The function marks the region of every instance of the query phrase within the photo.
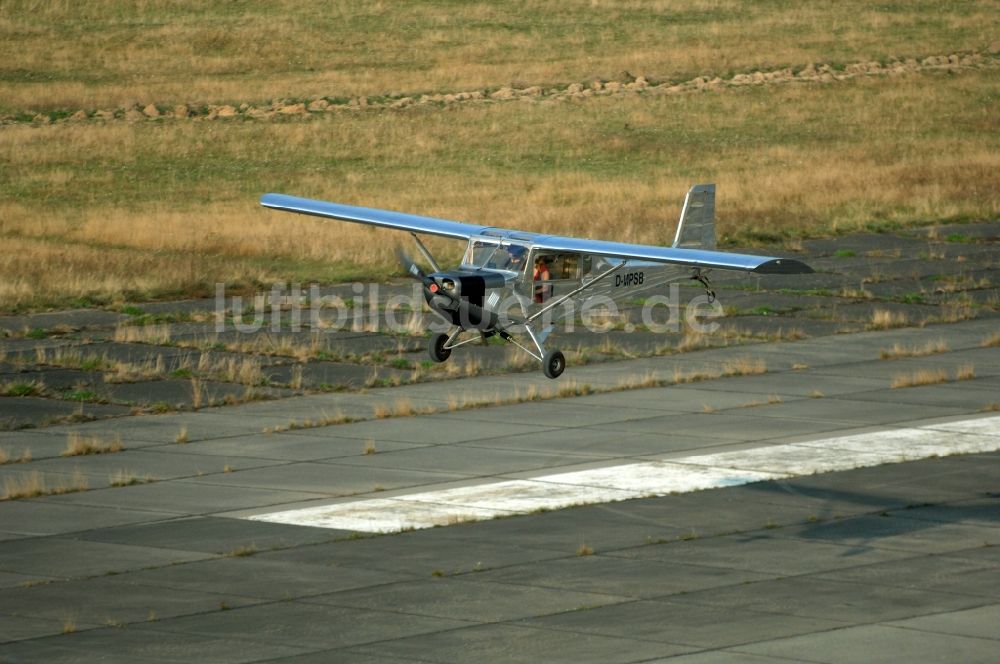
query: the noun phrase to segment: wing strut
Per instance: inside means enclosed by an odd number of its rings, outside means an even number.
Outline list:
[[[420,252],[428,262],[434,272],[440,272],[441,269],[429,251],[421,241],[415,232],[410,232],[417,245]]]

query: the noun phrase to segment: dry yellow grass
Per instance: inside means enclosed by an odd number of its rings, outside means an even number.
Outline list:
[[[703,348],[709,344],[708,338],[704,333],[696,331],[687,328],[683,336],[676,346],[676,351],[682,353]]]
[[[982,340],[981,345],[983,347],[1000,347],[1000,332],[996,332],[995,334],[989,335]]]
[[[166,366],[162,355],[158,355],[154,358],[148,358],[138,362],[116,362],[112,371],[104,374],[104,381],[110,383],[126,383],[161,377],[166,373]]]
[[[81,369],[88,371],[99,370],[114,370],[119,363],[110,359],[107,354],[85,353],[75,348],[63,347],[48,349],[39,346],[35,352],[35,363],[44,366],[54,366]]]
[[[880,353],[880,358],[884,360],[896,359],[910,357],[918,357],[947,352],[948,346],[943,340],[930,341],[922,346],[905,346],[899,343],[895,343],[890,349],[882,349]]]
[[[303,383],[303,367],[301,364],[297,364],[292,367],[291,376],[289,382],[289,387],[296,390],[302,389]]]
[[[975,379],[975,369],[973,364],[964,364],[956,369],[955,381],[960,381]]]
[[[591,394],[593,390],[590,384],[581,384],[574,380],[568,380],[560,383],[556,392],[556,398],[562,398],[576,396],[585,396]]]
[[[891,389],[937,384],[948,381],[947,373],[942,369],[936,370],[920,370],[905,374],[897,374],[892,377],[891,382]]]
[[[140,476],[129,470],[125,469],[120,469],[109,475],[109,486],[114,487],[122,487],[149,483],[155,481],[153,477],[148,474]]]
[[[902,327],[908,325],[908,319],[905,313],[901,312],[897,312],[881,309],[875,309],[872,314],[871,321],[868,326],[869,329],[877,329],[881,330]]]
[[[30,449],[26,448],[22,449],[21,453],[15,457],[5,448],[0,448],[0,465],[27,463],[31,461],[33,457]]]
[[[617,385],[613,388],[613,391],[624,390],[639,389],[651,387],[658,387],[664,383],[657,372],[648,370],[641,374],[620,380]]]
[[[175,436],[174,441],[179,444],[184,444],[189,441],[188,434],[188,429],[186,425],[181,425],[181,426],[178,432]]]
[[[202,407],[204,399],[204,392],[201,379],[197,377],[191,377],[189,382],[192,396],[191,406],[193,410],[198,410]],[[181,431],[184,435],[184,442],[186,442],[186,427]]]
[[[115,328],[113,337],[115,341],[129,343],[145,343],[149,344],[160,345],[169,343],[171,339],[170,325],[121,325]]]
[[[41,473],[34,471],[17,476],[10,475],[4,478],[4,490],[2,500],[12,500],[49,495],[57,495],[87,490],[89,483],[87,479],[78,469],[65,481],[54,487],[49,487]]]
[[[377,453],[377,450],[374,439],[369,438],[364,441],[363,454],[366,455],[372,455]]]
[[[206,352],[200,356],[196,369],[200,376],[207,378],[251,386],[264,385],[267,381],[263,371],[260,358],[252,356],[221,356]],[[195,380],[192,378],[192,390],[195,386]]]
[[[157,0],[72,2],[68,0],[9,0],[0,5],[0,59],[10,73],[4,80],[2,107],[10,109],[72,108],[130,104],[255,100],[296,95],[332,94],[346,97],[432,90],[473,90],[515,83],[546,86],[554,82],[617,78],[623,70],[665,79],[775,66],[913,55],[915,45],[928,54],[981,48],[995,40],[995,7],[987,0],[951,4],[916,2],[892,11],[860,0],[784,5],[717,0],[693,0],[680,4],[666,0],[560,0],[548,3],[426,3],[360,3],[340,0],[315,6],[289,0],[184,4]],[[80,77],[81,63],[86,63],[87,78]]]
[[[687,371],[677,368],[674,372],[672,378],[672,383],[689,383],[718,378],[722,375],[720,371],[700,370],[695,370]],[[630,385],[622,389],[633,389]]]
[[[402,417],[411,416],[417,413],[417,410],[411,401],[405,397],[400,399],[397,399],[393,406],[392,414],[397,417]]]
[[[767,405],[773,405],[781,403],[783,401],[781,397],[775,394],[770,394],[765,402],[757,400],[745,403],[740,406],[742,408],[752,408]]]
[[[3,499],[9,500],[34,497],[41,495],[45,495],[47,491],[44,479],[40,472],[34,471],[33,472],[16,476],[8,476],[4,478],[4,492]]]
[[[170,123],[139,127],[127,123],[4,127],[0,159],[7,167],[0,181],[0,233],[6,249],[0,256],[0,309],[85,296],[111,302],[133,292],[147,298],[180,293],[211,295],[214,282],[249,285],[292,280],[336,280],[397,271],[390,232],[263,211],[255,204],[260,193],[272,190],[496,225],[639,242],[668,243],[692,171],[711,172],[718,183],[719,230],[723,238],[776,238],[861,228],[876,216],[888,223],[987,216],[1000,209],[1000,153],[993,138],[997,122],[986,107],[956,101],[986,94],[998,84],[988,72],[969,72],[949,78],[913,76],[845,82],[826,87],[807,84],[669,97],[593,98],[581,104],[515,104],[470,106],[455,110],[324,116],[305,122],[243,123]],[[457,243],[441,240],[431,244],[447,263],[459,255]],[[901,152],[898,129],[883,117],[908,117],[907,148]],[[121,155],[143,155],[126,164]]]
[[[975,318],[976,315],[974,303],[966,295],[960,299],[943,303],[940,309],[938,320],[945,323],[952,323]]]
[[[241,545],[224,554],[229,557],[248,557],[256,554],[259,550],[254,542],[245,545]]]
[[[722,375],[727,376],[741,376],[762,374],[767,372],[766,361],[762,358],[745,358],[739,358],[723,363]]]
[[[85,455],[115,453],[125,450],[119,435],[112,436],[108,441],[99,435],[88,436],[75,432],[70,432],[67,436],[67,443],[65,449],[60,453],[63,457]]]

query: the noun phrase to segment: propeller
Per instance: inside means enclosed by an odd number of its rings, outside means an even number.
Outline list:
[[[423,286],[425,299],[432,295],[440,292],[438,285],[432,277],[427,275],[424,271],[402,247],[397,245],[395,251],[397,257],[406,273],[413,278],[421,282]]]
[[[429,281],[424,271],[415,262],[412,258],[401,246],[397,245],[395,251],[397,258],[400,262],[404,270],[412,277],[423,282],[426,286]]]

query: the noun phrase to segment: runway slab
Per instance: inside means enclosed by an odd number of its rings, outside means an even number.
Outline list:
[[[992,628],[1000,610],[1000,454],[975,445],[1000,438],[995,412],[1000,350],[980,345],[995,325],[984,320],[915,329],[868,332],[572,368],[579,384],[624,386],[629,376],[715,369],[737,357],[764,357],[768,373],[421,415],[374,418],[373,403],[445,403],[457,393],[513,395],[537,379],[487,377],[374,390],[364,395],[319,395],[200,411],[92,422],[0,434],[10,458],[30,451],[31,461],[0,465],[0,481],[20,482],[36,471],[49,488],[82,475],[86,490],[0,501],[0,661],[422,662],[859,661],[919,660],[994,661],[1000,639]],[[493,485],[555,477],[637,483],[666,468],[701,472],[720,468],[761,475],[740,486],[649,497],[640,490],[581,506],[544,505],[498,519],[377,535],[351,527],[322,528],[254,520],[247,517],[381,501],[397,504],[431,492],[490,492]],[[121,436],[125,451],[80,457],[61,455],[74,431],[100,437]],[[916,346],[941,337],[949,350],[925,357],[881,361],[880,351],[898,341]],[[264,433],[269,426],[320,417],[337,409],[363,421]],[[893,375],[941,369],[943,383],[893,389]],[[945,440],[965,441],[955,457],[935,450]],[[136,476],[135,484],[109,486],[120,471]],[[488,501],[464,506],[495,512],[505,508]],[[971,362],[974,375],[958,380],[957,371]],[[531,490],[513,494],[527,504]],[[908,455],[927,458],[893,464]]]

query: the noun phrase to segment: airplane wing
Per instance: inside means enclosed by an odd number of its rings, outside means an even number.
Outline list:
[[[537,249],[564,252],[576,252],[616,258],[666,263],[701,268],[711,268],[746,271],[763,274],[797,274],[812,273],[813,269],[803,262],[792,259],[695,249],[632,244],[556,236],[537,237],[532,245]]]
[[[796,274],[814,272],[809,266],[797,260],[708,250],[642,245],[528,233],[523,233],[522,239],[530,240],[534,248],[549,251],[583,253],[623,259],[640,260],[703,268],[711,268],[746,271],[764,274]],[[269,193],[261,197],[261,205],[274,209],[419,233],[423,233],[459,239],[465,239],[486,234],[497,236],[517,236],[518,231],[464,223],[391,211],[345,205],[281,194]]]
[[[453,238],[466,239],[480,234],[491,227],[383,210],[345,205],[281,194],[269,193],[262,196],[260,203],[265,207],[298,213],[419,233],[425,233]]]

